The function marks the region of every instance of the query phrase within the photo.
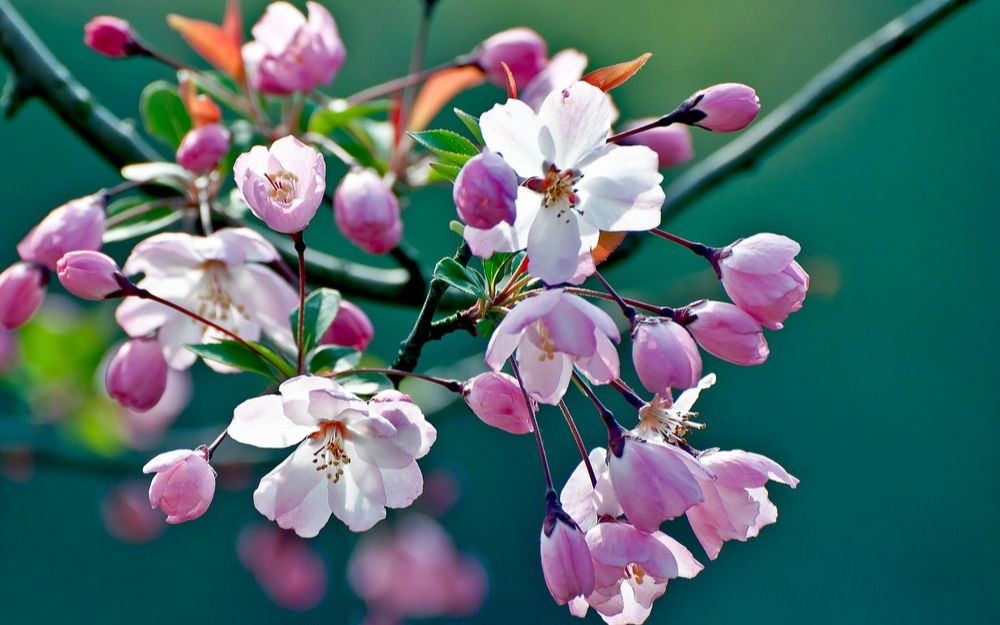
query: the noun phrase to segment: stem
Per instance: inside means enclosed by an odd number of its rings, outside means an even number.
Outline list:
[[[474,64],[467,56],[463,55],[449,61],[433,67],[420,70],[409,74],[362,90],[346,98],[348,104],[355,105],[376,98],[392,94],[401,90],[415,86],[436,73],[448,69],[468,66]]]
[[[650,234],[678,244],[690,250],[696,254],[707,258],[715,249],[703,244],[691,241],[669,232],[658,228],[654,228],[648,231]]]
[[[597,487],[597,478],[591,463],[581,436],[577,427],[564,401],[560,399],[559,407],[575,440],[576,444],[593,486]]]
[[[620,379],[611,380],[611,386],[618,390],[631,405],[637,409],[643,408],[647,403],[632,389]]]
[[[533,432],[541,461],[546,485],[547,492],[555,493],[548,461],[535,413],[534,406],[524,385],[515,358],[511,355],[509,362],[517,380],[528,408],[533,428]]]
[[[131,189],[141,186],[141,182],[126,180],[103,191],[103,193],[109,197],[113,197]]]
[[[330,138],[317,133],[306,133],[302,138],[307,142],[316,144],[349,167],[360,167],[360,165],[354,157],[341,146]]]
[[[342,371],[335,372],[327,376],[333,378],[352,374],[371,373],[384,374],[388,376],[405,377],[411,377],[433,383],[443,387],[452,392],[459,393],[463,393],[463,382],[452,379],[439,378],[434,376],[389,368],[356,368]]]
[[[651,304],[631,298],[623,297],[621,299],[630,305],[640,309],[656,313],[663,316],[672,316],[674,311],[673,308]],[[564,287],[565,292],[578,295],[602,299],[610,301],[616,301],[612,295],[585,288],[577,287]],[[537,292],[531,291],[532,295]],[[543,292],[540,289],[537,293]]]
[[[627,303],[614,289],[610,284],[596,269],[593,275],[602,285],[612,298],[619,306],[624,314],[628,319],[630,324],[634,324],[637,313],[636,308]]]
[[[208,457],[210,461],[214,453],[221,443],[227,438],[228,432],[228,428],[222,431],[215,439],[212,443],[207,446]]]
[[[615,427],[620,428],[611,410],[604,405],[580,374],[574,369],[572,375],[572,379],[594,405],[603,421],[610,428]]]
[[[306,286],[306,281],[305,260],[304,256],[306,248],[302,231],[291,235],[292,240],[298,257],[298,281],[299,301],[297,331],[297,371],[301,374],[304,370],[304,329]]]

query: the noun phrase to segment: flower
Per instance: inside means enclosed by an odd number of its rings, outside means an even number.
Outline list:
[[[525,434],[533,431],[531,415],[520,386],[512,376],[497,372],[488,372],[478,375],[463,383],[462,395],[467,405],[479,419],[488,425],[513,434]]]
[[[489,80],[498,86],[504,87],[507,83],[507,76],[502,64],[503,62],[509,67],[516,85],[526,85],[532,80],[545,68],[547,60],[547,48],[544,40],[536,31],[523,27],[506,30],[495,34],[483,41],[478,50],[478,64],[486,73]]]
[[[522,89],[520,83],[518,99],[524,102],[533,110],[537,112],[548,95],[555,91],[561,91],[581,79],[587,64],[587,56],[574,49],[566,49],[559,52],[552,57],[541,72]]]
[[[224,127],[213,123],[194,128],[186,133],[176,152],[176,162],[193,173],[204,174],[213,170],[228,152],[230,147],[230,132]]]
[[[701,481],[705,501],[687,510],[687,518],[699,541],[711,560],[716,559],[725,540],[745,541],[757,535],[762,527],[777,522],[777,509],[769,499],[765,486],[769,479],[795,488],[799,481],[774,461],[764,456],[740,450],[704,452],[698,457],[702,464],[716,476],[715,481]]]
[[[148,487],[143,481],[129,480],[117,484],[107,492],[101,504],[101,514],[105,528],[111,536],[126,543],[137,544],[148,543],[160,536],[165,528],[163,515],[157,512],[149,506]]]
[[[652,393],[666,393],[670,387],[687,388],[695,385],[700,377],[702,368],[701,358],[694,340],[685,328],[669,319],[637,316],[632,334],[633,340],[632,356],[635,369],[644,387]]]
[[[37,311],[44,300],[46,285],[48,281],[48,270],[36,264],[20,262],[11,266],[0,274],[0,327],[7,330],[14,330],[25,324]]]
[[[781,329],[783,322],[789,314],[800,309],[809,286],[809,276],[794,259],[800,251],[799,244],[784,236],[768,233],[761,233],[737,241],[718,252],[717,260],[720,278],[727,293],[734,303],[770,329]]]
[[[237,553],[240,561],[253,575],[267,596],[278,605],[293,611],[307,611],[317,607],[327,594],[328,582],[327,564],[319,553],[304,540],[289,532],[278,529],[271,524],[253,524],[241,531],[237,540]]]
[[[407,396],[395,391],[383,391],[366,403],[331,380],[313,376],[299,376],[281,384],[278,395],[268,395],[247,400],[236,408],[228,434],[239,442],[265,448],[280,448],[300,444],[292,454],[262,479],[254,495],[255,507],[267,518],[303,537],[314,537],[333,514],[353,531],[366,531],[386,516],[385,507],[400,508],[410,505],[422,491],[422,475],[416,460],[427,453],[436,437],[436,431]]]
[[[642,439],[665,443],[680,442],[691,429],[703,429],[706,425],[691,421],[699,415],[691,410],[701,391],[714,385],[716,381],[716,374],[708,374],[694,386],[683,391],[675,402],[669,391],[656,394],[652,401],[639,408],[639,422],[635,429],[635,435]]]
[[[374,329],[370,320],[361,308],[350,302],[342,300],[333,322],[321,338],[318,344],[325,345],[337,345],[349,347],[364,352],[374,337]]]
[[[686,101],[684,106],[689,110],[698,114],[698,118],[693,124],[715,132],[731,132],[743,129],[756,117],[760,109],[759,99],[751,87],[736,83],[725,83],[712,86],[697,92]]]
[[[327,9],[315,2],[307,2],[308,18],[289,2],[275,2],[268,5],[264,14],[251,30],[254,40],[244,46],[243,51],[249,74],[256,88],[263,93],[279,95],[309,91],[318,86],[331,82],[344,62],[346,51],[333,18]]]
[[[168,366],[156,339],[138,338],[129,340],[120,347],[110,362],[106,374],[106,387],[109,395],[124,407],[140,412],[144,412],[154,407],[163,396],[167,385]]]
[[[475,254],[488,257],[493,251],[514,252],[527,247],[530,273],[549,284],[578,283],[595,270],[590,252],[597,242],[599,231],[630,231],[651,229],[660,223],[660,208],[664,200],[655,152],[643,146],[620,146],[606,143],[614,113],[609,97],[602,90],[580,81],[565,89],[548,95],[537,114],[523,102],[511,99],[480,116],[481,127],[487,148],[500,154],[519,176],[527,179],[516,200],[517,218],[513,226],[499,225],[487,231],[467,226],[464,236]]]
[[[571,475],[560,494],[563,508],[585,533],[595,526],[601,517],[614,518],[621,516],[623,512],[615,494],[613,485],[610,481],[607,452],[604,448],[598,447],[589,452],[588,459],[596,477],[596,486],[592,483],[585,463],[581,461]]]
[[[469,160],[461,169],[455,181],[453,192],[453,197],[460,219],[470,226],[481,229],[489,229],[502,222],[513,225],[516,216],[515,199],[517,195],[518,182],[516,174],[501,157],[491,152],[486,151]]]
[[[144,474],[155,473],[150,486],[149,495],[150,506],[158,508],[167,515],[166,522],[170,524],[177,524],[196,519],[203,515],[210,505],[214,497],[216,477],[215,472],[209,464],[209,455],[206,447],[201,447],[196,450],[177,450],[160,454],[148,462],[143,468]]]
[[[401,220],[399,203],[388,184],[375,172],[366,169],[351,171],[345,176],[336,190],[334,202],[334,214],[336,223],[344,236],[353,243],[370,254],[385,254],[398,245],[401,238],[403,225]]]
[[[561,289],[552,289],[518,303],[497,326],[486,350],[486,364],[495,371],[499,371],[508,357],[515,353],[525,387],[533,398],[542,403],[557,404],[565,392],[575,365],[593,384],[606,384],[619,376],[619,359],[613,342],[619,342],[619,333],[612,320],[605,312],[578,296],[566,293]]]
[[[619,140],[620,145],[645,145],[658,154],[660,168],[672,168],[690,160],[693,156],[692,136],[690,131],[685,125],[672,125],[655,127]],[[622,130],[626,131],[643,126],[655,121],[655,118],[644,118],[629,123],[623,126]]]
[[[106,56],[114,58],[122,58],[138,53],[141,49],[138,45],[129,23],[122,19],[111,16],[97,16],[89,21],[84,28],[84,42],[91,49]]]
[[[277,273],[262,264],[278,260],[277,250],[257,233],[245,228],[233,229],[221,229],[206,237],[177,233],[162,233],[144,240],[135,247],[124,266],[125,274],[145,274],[137,286],[193,311],[250,341],[258,341],[263,331],[280,344],[292,345],[292,337],[288,318],[299,302],[295,291]],[[129,296],[116,310],[116,319],[129,336],[140,337],[155,332],[168,363],[172,368],[186,369],[194,363],[196,356],[184,346],[225,339],[221,333],[194,322],[187,316],[149,300]],[[231,372],[231,368],[206,359],[206,364],[218,371]]]
[[[685,312],[693,316],[693,320],[686,324],[686,328],[703,349],[723,360],[741,365],[755,365],[763,363],[769,355],[769,349],[760,324],[751,315],[734,305],[716,301],[702,300],[686,307]]]
[[[142,449],[148,448],[159,442],[165,433],[187,406],[191,398],[192,385],[190,372],[173,369],[168,367],[165,388],[161,399],[151,408],[142,412],[122,407],[119,411],[119,420],[122,430],[122,436],[130,447]]]
[[[105,223],[105,212],[106,197],[100,193],[75,199],[53,210],[25,236],[17,246],[18,255],[26,262],[36,262],[44,265],[51,270],[55,270],[57,261],[66,253],[79,250],[97,250],[101,249]]]
[[[64,288],[78,297],[89,300],[101,300],[120,292],[122,288],[119,280],[124,280],[121,271],[113,260],[103,253],[92,251],[73,251],[62,256],[57,264],[57,274],[60,282]]]
[[[578,597],[586,597],[594,591],[595,583],[594,567],[584,533],[572,518],[564,512],[555,494],[550,492],[540,540],[540,550],[543,575],[550,594],[559,605],[563,605]]]
[[[326,167],[324,159],[317,151],[301,142],[293,136],[286,136],[274,142],[269,149],[262,146],[254,146],[250,151],[239,156],[234,165],[235,182],[253,213],[273,230],[288,234],[298,233],[304,230],[314,216],[324,197]]]

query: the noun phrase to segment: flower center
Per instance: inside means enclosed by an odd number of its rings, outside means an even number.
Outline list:
[[[578,201],[575,185],[582,177],[580,173],[572,169],[561,171],[553,164],[548,167],[545,176],[530,178],[525,183],[525,187],[542,195],[542,203],[544,207],[559,205],[562,210],[566,204],[570,208],[574,208]]]
[[[313,462],[316,472],[326,472],[326,478],[334,484],[338,483],[344,472],[344,466],[351,463],[351,458],[347,455],[344,445],[344,441],[347,435],[347,430],[342,422],[323,422],[317,431],[309,437],[314,439],[323,440],[323,445],[313,452]]]
[[[637,585],[641,585],[644,581],[646,573],[642,567],[642,566],[637,563],[632,563],[625,567],[625,577],[633,580]]]
[[[221,325],[227,325],[229,321],[234,321],[239,317],[250,320],[243,305],[234,301],[228,290],[231,282],[231,278],[227,266],[223,261],[211,260],[203,263],[201,267],[203,274],[200,291],[198,293],[198,314]]]
[[[538,355],[538,361],[550,361],[554,359],[556,349],[550,332],[542,320],[537,320],[533,326],[537,334],[537,339],[534,343],[543,353]]]
[[[696,412],[683,413],[679,410],[673,408],[673,403],[670,397],[657,394],[652,401],[639,409],[640,421],[637,428],[648,433],[659,434],[665,441],[683,441],[685,436],[693,429],[698,430],[706,428],[705,424],[691,421],[699,416]]]
[[[283,170],[274,173],[265,175],[272,187],[269,193],[269,197],[275,201],[287,204],[291,202],[295,197],[298,177],[290,171]]]

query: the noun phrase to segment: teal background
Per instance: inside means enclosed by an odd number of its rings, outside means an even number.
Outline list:
[[[706,357],[706,371],[717,371],[721,382],[698,403],[711,428],[693,438],[695,445],[750,449],[773,457],[803,481],[797,491],[772,487],[782,518],[749,544],[729,544],[697,579],[673,581],[649,623],[1000,623],[998,461],[995,446],[1000,430],[995,392],[998,350],[996,256],[1000,69],[1000,3],[979,0],[878,72],[752,172],[732,179],[670,225],[680,234],[718,245],[757,231],[783,232],[803,243],[802,263],[815,277],[814,291],[783,331],[767,335],[773,352],[765,366],[745,370]],[[0,482],[0,623],[154,624],[213,619],[225,623],[359,623],[364,610],[345,585],[344,564],[354,538],[334,520],[316,540],[331,568],[330,594],[319,609],[299,616],[271,605],[234,555],[236,531],[258,518],[248,493],[220,491],[209,513],[145,546],[123,545],[104,533],[97,507],[112,478],[40,467],[28,483]],[[766,114],[845,49],[912,4],[904,0],[779,0],[486,2],[441,0],[431,35],[429,62],[444,61],[504,27],[525,24],[545,35],[553,51],[572,46],[588,52],[592,68],[653,51],[651,64],[614,96],[625,118],[663,113],[700,86],[731,80],[756,86]],[[459,405],[433,416],[440,438],[424,465],[456,471],[465,497],[444,520],[460,545],[484,557],[491,573],[491,595],[475,623],[578,622],[550,601],[537,562],[537,535],[544,503],[533,441],[486,429]],[[115,174],[37,101],[0,126],[4,227],[0,232],[0,264],[14,261],[14,243],[52,206],[115,181]],[[148,61],[112,62],[90,53],[81,43],[81,26],[97,12],[125,16],[158,48],[194,60],[161,19],[169,12],[217,20],[222,1],[14,0],[14,4],[73,72],[119,115],[134,116],[142,84],[168,74]],[[330,92],[343,95],[405,71],[419,4],[414,0],[328,1],[348,47],[348,61]],[[709,272],[681,249],[649,240],[641,253],[608,275],[624,291],[670,305],[721,293]],[[427,265],[456,246],[446,224],[454,216],[447,190],[418,193],[407,213],[407,239],[419,247]],[[257,389],[255,380],[211,377],[202,368],[196,382],[196,399],[179,424],[224,424],[235,404]],[[370,305],[378,334],[371,350],[389,360],[415,312]],[[574,449],[556,410],[541,415],[557,479],[564,480],[576,463]],[[428,349],[422,367],[445,364],[485,346],[458,335]],[[309,239],[327,250],[359,258],[324,222]],[[485,86],[460,98],[458,106],[478,113],[503,96]],[[600,444],[600,426],[582,401],[571,405],[591,444]],[[696,153],[704,156],[729,138],[696,134]],[[666,529],[703,557],[685,524],[674,523]],[[246,0],[248,27],[265,2]]]

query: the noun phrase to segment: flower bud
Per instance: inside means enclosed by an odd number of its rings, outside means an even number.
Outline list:
[[[512,376],[497,372],[486,372],[464,382],[462,392],[465,402],[477,417],[488,425],[513,434],[523,434],[533,431],[531,416],[529,409],[525,402],[524,395],[518,383]]]
[[[500,32],[483,41],[478,50],[478,64],[486,73],[489,80],[497,86],[505,87],[508,79],[501,63],[506,63],[517,85],[525,86],[545,68],[547,63],[547,48],[544,39],[535,31],[527,28],[519,27]]]
[[[101,248],[105,224],[105,207],[106,197],[102,194],[96,194],[75,199],[53,210],[25,236],[17,246],[18,253],[23,261],[41,263],[51,270],[55,270],[57,262],[66,253],[79,250],[97,250]]]
[[[588,545],[585,536],[573,519],[566,514],[553,496],[550,500],[540,538],[540,551],[543,576],[549,591],[553,598],[558,604],[563,605],[577,597],[590,595],[594,591],[595,573]]]
[[[460,171],[455,181],[453,195],[459,217],[469,226],[480,229],[490,229],[502,221],[513,225],[516,214],[515,202],[517,195],[518,182],[516,172],[498,155],[491,152],[484,152],[469,160]]]
[[[0,274],[0,327],[10,331],[25,324],[37,311],[44,299],[46,285],[48,281],[48,270],[36,264],[22,262],[13,265]]]
[[[689,160],[693,157],[692,137],[689,129],[683,125],[669,125],[656,127],[621,139],[619,143],[623,145],[645,145],[657,153],[659,160],[659,167],[663,169],[675,167]],[[645,118],[628,123],[622,128],[623,132],[655,122],[655,118]]]
[[[230,147],[230,133],[222,126],[218,124],[208,124],[193,129],[186,133],[176,152],[176,160],[182,167],[196,174],[205,174],[214,169],[228,152]]]
[[[633,334],[633,360],[636,371],[644,387],[650,392],[664,394],[672,387],[688,389],[696,385],[701,376],[702,363],[696,344],[686,329],[669,319],[639,316]]]
[[[114,293],[121,291],[121,286],[117,280],[122,277],[121,271],[113,260],[103,253],[91,251],[75,251],[64,255],[57,264],[57,273],[60,282],[66,290],[81,298],[91,300],[101,300]]]
[[[160,454],[148,462],[143,468],[143,474],[156,473],[151,482],[149,493],[150,506],[158,508],[167,515],[166,521],[170,524],[178,524],[198,518],[207,510],[212,501],[215,492],[216,474],[208,462],[208,452],[203,446],[196,450],[177,450]]]
[[[325,188],[326,163],[317,151],[301,142],[293,136],[286,136],[274,142],[269,149],[263,146],[255,146],[250,151],[239,156],[234,164],[235,182],[253,213],[275,232],[291,234],[303,231],[309,224],[323,199]]]
[[[84,28],[84,42],[91,49],[106,56],[114,58],[121,58],[133,55],[139,52],[140,50],[129,23],[122,19],[111,16],[98,16],[89,21]]]
[[[355,170],[348,173],[341,182],[335,193],[334,210],[335,220],[342,234],[352,242],[370,254],[385,254],[398,245],[402,235],[402,224],[398,201],[385,181],[371,170]]]
[[[336,345],[349,347],[364,352],[374,337],[374,329],[370,320],[361,308],[348,301],[341,301],[339,309],[331,325],[318,342],[323,345]]]
[[[692,110],[704,116],[693,124],[715,132],[731,132],[743,129],[756,117],[760,109],[759,100],[753,88],[737,83],[725,83],[709,87],[694,94],[688,101]]]
[[[755,365],[763,363],[769,355],[769,349],[760,324],[750,315],[735,305],[722,302],[703,300],[688,306],[687,311],[696,317],[685,326],[702,348],[719,358],[740,365]]]
[[[150,338],[136,338],[128,341],[121,346],[109,363],[105,378],[107,391],[111,397],[124,407],[139,412],[148,411],[156,405],[164,394],[167,383],[168,368],[158,341]]]
[[[761,233],[738,241],[720,251],[717,260],[721,281],[727,293],[734,303],[770,329],[782,329],[782,323],[790,314],[801,308],[809,286],[809,276],[794,259],[800,250],[799,244],[784,236],[768,233]]]

